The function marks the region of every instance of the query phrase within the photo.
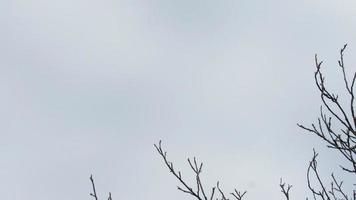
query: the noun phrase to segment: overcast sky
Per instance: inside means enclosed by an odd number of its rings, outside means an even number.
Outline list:
[[[284,199],[278,186],[280,176],[293,185],[291,196],[295,199],[304,199],[308,195],[305,173],[314,146],[320,153],[320,168],[327,176],[333,170],[338,171],[336,155],[325,149],[321,141],[297,128],[296,122],[311,124],[318,115],[320,100],[313,81],[314,53],[318,53],[325,62],[326,74],[335,89],[342,88],[337,68],[338,51],[345,42],[350,43],[344,59],[350,71],[356,71],[356,2],[349,0],[214,0],[100,0],[0,0],[0,199],[35,200],[91,199],[90,173],[94,174],[99,195],[106,198],[108,191],[112,192],[114,200],[167,200],[193,199],[176,189],[177,182],[169,173],[152,145],[161,139],[169,157],[182,172],[184,177],[192,176],[186,161],[187,157],[197,156],[205,165],[203,177],[207,187],[220,180],[223,188],[228,192],[235,187],[241,190],[248,190],[247,199]]]

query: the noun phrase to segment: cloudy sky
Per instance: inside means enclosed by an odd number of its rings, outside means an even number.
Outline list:
[[[177,200],[192,198],[176,190],[177,183],[164,166],[153,145],[161,139],[169,157],[182,172],[184,177],[192,176],[185,158],[196,156],[205,164],[203,177],[207,186],[220,179],[223,188],[228,191],[235,187],[242,190],[248,190],[247,199],[256,200],[262,198],[283,199],[278,186],[280,176],[293,185],[292,194],[293,199],[305,199],[307,194],[305,172],[314,146],[320,153],[320,167],[327,176],[333,170],[338,171],[338,158],[317,139],[297,128],[296,122],[310,124],[317,117],[320,103],[313,79],[315,52],[325,61],[325,70],[333,87],[337,89],[342,87],[336,64],[339,50],[346,41],[349,45],[345,58],[350,71],[356,71],[356,2],[349,0],[219,0],[151,0],[60,0],[0,0],[0,191],[2,199],[29,200],[91,199],[89,176],[93,172],[100,197],[105,197],[110,190],[114,199]]]

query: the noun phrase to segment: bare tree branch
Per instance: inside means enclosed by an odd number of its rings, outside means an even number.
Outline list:
[[[95,198],[95,200],[99,200],[98,199],[96,192],[96,189],[93,177],[91,174],[90,179],[92,185],[93,193],[91,193],[89,194]]]
[[[342,75],[344,87],[346,89],[348,101],[347,106],[343,105],[340,100],[339,95],[332,92],[326,85],[325,77],[321,70],[323,62],[318,60],[317,54],[315,54],[315,62],[316,70],[314,74],[314,78],[315,84],[320,94],[320,98],[322,102],[320,109],[320,115],[317,119],[317,123],[313,123],[309,126],[296,124],[301,128],[321,138],[326,144],[328,148],[338,151],[340,155],[348,161],[348,166],[340,166],[342,170],[352,176],[356,176],[356,115],[354,106],[355,98],[354,87],[356,80],[356,73],[354,73],[351,81],[347,78],[347,74],[345,68],[344,55],[347,45],[346,43],[340,50],[340,58],[338,62]],[[355,188],[350,196],[343,188],[343,181],[338,181],[334,174],[330,174],[332,179],[329,187],[322,178],[318,170],[317,163],[318,154],[313,148],[313,156],[307,168],[307,184],[314,200],[356,200],[356,192]],[[221,188],[219,182],[212,189],[210,194],[206,194],[206,190],[202,184],[201,177],[203,163],[197,163],[196,158],[188,159],[188,164],[195,174],[195,190],[182,177],[181,172],[174,170],[173,163],[167,160],[167,153],[162,148],[160,140],[158,145],[154,145],[156,149],[161,156],[170,173],[174,175],[181,185],[177,188],[183,192],[189,194],[198,200],[229,200]],[[279,186],[286,200],[290,200],[290,192],[292,185],[286,184],[281,178]],[[240,192],[235,189],[234,192],[230,193],[233,198],[237,200],[242,200],[246,192]]]
[[[345,87],[349,97],[350,106],[346,107],[340,103],[339,96],[333,93],[326,87],[324,74],[321,71],[322,61],[318,61],[317,54],[315,57],[316,72],[314,74],[315,83],[320,93],[320,95],[323,105],[320,110],[320,116],[317,125],[313,124],[309,127],[299,124],[297,125],[301,128],[316,135],[326,142],[329,148],[337,150],[348,162],[349,160],[350,167],[340,166],[345,171],[356,174],[356,134],[355,129],[356,125],[356,121],[354,105],[354,101],[355,97],[353,88],[355,83],[356,73],[354,73],[351,84],[347,78],[345,70],[344,55],[347,45],[346,43],[340,51],[340,59],[338,60],[338,64],[342,72]],[[332,126],[332,119],[335,119],[342,128],[339,130],[335,130]],[[332,116],[327,116],[323,111],[324,106],[331,115]]]
[[[206,190],[203,185],[201,180],[201,176],[203,165],[203,163],[198,163],[195,157],[193,158],[193,162],[192,160],[188,158],[188,163],[190,167],[195,174],[195,188],[197,189],[194,189],[184,180],[180,171],[175,170],[172,162],[168,161],[167,157],[167,153],[162,149],[161,141],[159,141],[158,145],[154,144],[155,147],[157,151],[161,156],[166,166],[169,170],[172,175],[179,181],[182,186],[178,186],[178,190],[179,190],[190,195],[199,200],[212,200],[215,198],[218,200],[229,200],[226,196],[225,194],[220,187],[219,182],[217,182],[217,185],[212,187],[212,189],[210,195],[206,194]],[[237,200],[242,200],[243,197],[246,193],[246,191],[242,193],[238,191],[235,189],[233,193],[229,193]],[[216,196],[215,190],[217,189],[220,195],[220,197]],[[207,197],[210,196],[210,198]]]
[[[292,185],[288,184],[287,186],[286,183],[281,179],[280,178],[280,183],[279,185],[281,189],[281,191],[284,195],[286,198],[286,200],[289,200],[289,194],[290,190],[292,187]]]
[[[91,195],[89,196],[91,196],[96,200],[98,200],[99,199],[96,192],[96,189],[93,177],[93,175],[91,175],[90,178],[91,183],[93,192],[89,194]],[[108,200],[112,200],[111,192],[109,192],[109,195]]]
[[[315,83],[320,93],[320,95],[323,105],[320,109],[320,116],[317,124],[313,124],[309,127],[299,124],[297,125],[301,128],[316,135],[327,143],[327,147],[338,151],[342,157],[344,157],[350,166],[349,167],[341,166],[341,169],[352,176],[356,176],[356,131],[356,121],[354,105],[355,97],[354,88],[356,76],[355,72],[351,81],[348,80],[345,69],[344,55],[347,45],[346,43],[340,50],[340,58],[338,61],[338,65],[341,69],[344,86],[348,94],[349,105],[345,106],[340,103],[339,96],[330,91],[326,86],[325,82],[325,78],[321,70],[322,61],[319,61],[317,55],[315,55],[315,61],[316,71],[314,74]],[[329,189],[321,178],[317,166],[317,154],[314,149],[313,157],[309,164],[307,172],[307,181],[309,189],[312,193],[314,199],[331,200],[356,200],[355,190],[353,190],[352,195],[348,196],[342,187],[344,181],[338,181],[333,173],[331,176],[332,180]],[[323,107],[325,107],[330,116],[324,113]],[[336,127],[342,127],[340,128],[334,128],[331,123],[336,123]]]

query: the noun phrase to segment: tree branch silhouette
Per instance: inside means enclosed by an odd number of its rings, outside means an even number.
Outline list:
[[[91,183],[92,187],[92,191],[93,190],[91,194],[90,192],[90,196],[91,196],[96,200],[98,200],[99,199],[96,192],[96,187],[94,182],[93,175],[91,175],[90,178]],[[110,191],[109,194],[108,200],[112,200],[111,193]]]
[[[356,119],[354,105],[354,101],[355,97],[354,88],[356,77],[356,73],[354,73],[350,82],[347,76],[345,70],[344,55],[347,45],[346,43],[340,50],[340,58],[338,61],[338,65],[341,69],[344,86],[348,95],[349,106],[342,105],[338,94],[333,93],[326,85],[325,77],[321,70],[323,62],[318,60],[317,53],[315,56],[315,62],[316,70],[314,74],[314,80],[320,94],[320,97],[323,104],[320,108],[320,116],[317,121],[317,123],[312,123],[310,127],[298,124],[299,127],[317,136],[327,143],[327,147],[338,151],[341,156],[345,158],[349,166],[340,166],[342,170],[354,177],[356,176],[356,123]],[[343,181],[338,182],[334,174],[331,175],[332,179],[329,190],[320,176],[317,167],[317,159],[318,153],[314,150],[312,159],[309,164],[307,172],[307,181],[309,190],[311,191],[314,199],[331,200],[337,200],[341,199],[346,200],[356,200],[356,194],[355,190],[352,191],[352,195],[348,196],[342,187]],[[314,178],[317,186],[313,186],[311,179],[312,174]],[[324,109],[325,107],[329,115],[325,114]],[[336,123],[336,129],[333,124]]]
[[[281,191],[284,195],[286,198],[286,200],[289,200],[289,196],[290,190],[292,187],[292,185],[288,184],[286,185],[285,181],[284,183],[282,179],[280,179],[280,183],[279,185],[281,189]]]
[[[192,170],[195,174],[195,189],[183,179],[181,172],[176,170],[172,162],[167,159],[167,152],[162,149],[161,141],[159,141],[158,145],[154,144],[157,151],[162,158],[166,166],[171,174],[178,180],[181,185],[177,187],[179,190],[192,196],[198,200],[211,200],[215,199],[220,200],[229,200],[226,195],[221,188],[219,182],[217,182],[216,186],[211,187],[210,195],[206,193],[206,189],[203,185],[201,179],[201,175],[202,171],[203,163],[198,163],[194,156],[193,161],[188,158],[188,163]],[[233,198],[237,200],[242,200],[247,191],[241,192],[235,189],[234,192],[230,193]],[[217,189],[219,193],[217,195],[216,191]]]

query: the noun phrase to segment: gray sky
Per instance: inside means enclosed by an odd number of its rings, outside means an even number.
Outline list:
[[[176,190],[176,180],[170,175],[152,145],[161,138],[169,157],[187,178],[191,175],[185,159],[190,156],[196,156],[205,163],[204,179],[207,185],[220,181],[227,192],[234,187],[248,191],[247,199],[283,199],[278,187],[280,176],[293,185],[292,194],[294,199],[304,199],[307,194],[305,172],[314,146],[321,152],[320,165],[326,174],[338,169],[336,155],[325,149],[319,140],[297,128],[297,121],[309,124],[317,118],[320,102],[313,82],[314,52],[325,60],[330,81],[337,90],[341,86],[336,66],[339,50],[345,42],[350,43],[345,58],[350,71],[355,71],[356,56],[356,2],[349,0],[306,0],[290,1],[224,0],[220,1],[200,0],[167,0],[139,1],[103,0],[99,1],[69,0],[54,1],[44,0],[0,0],[0,7],[0,124],[0,190],[2,199],[29,200],[89,199],[90,186],[89,175],[94,173],[99,193],[104,197],[111,190],[114,199],[178,200],[192,198]]]

